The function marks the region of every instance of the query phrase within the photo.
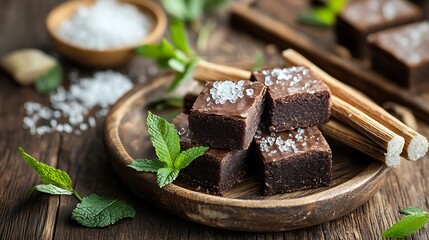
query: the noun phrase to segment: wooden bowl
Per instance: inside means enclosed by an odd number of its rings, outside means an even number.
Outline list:
[[[167,20],[166,16],[161,7],[151,1],[133,0],[122,0],[120,1],[135,5],[138,9],[149,16],[153,21],[153,25],[152,29],[146,37],[133,44],[124,47],[107,50],[98,50],[77,46],[64,40],[59,36],[58,31],[59,25],[65,20],[71,17],[78,7],[85,5],[87,6],[93,4],[95,0],[75,0],[73,1],[67,1],[54,8],[49,14],[46,21],[48,32],[57,50],[69,58],[82,65],[91,67],[102,68],[110,68],[119,66],[125,63],[132,56],[134,48],[146,43],[153,43],[159,40],[164,33],[166,28]]]
[[[166,76],[154,79],[150,82],[138,85],[126,95],[112,108],[105,122],[104,134],[106,146],[109,153],[112,167],[121,180],[136,194],[155,205],[179,216],[199,223],[219,228],[244,231],[263,232],[282,231],[312,226],[341,217],[366,202],[383,185],[388,168],[381,164],[373,161],[347,147],[331,145],[333,153],[333,181],[331,186],[271,196],[262,196],[260,183],[254,177],[249,177],[226,193],[224,197],[215,196],[199,192],[176,182],[168,185],[161,189],[156,185],[156,178],[154,174],[137,172],[128,166],[134,158],[155,158],[153,148],[148,138],[145,121],[147,112],[147,107],[157,94],[162,94],[165,87],[172,77]]]

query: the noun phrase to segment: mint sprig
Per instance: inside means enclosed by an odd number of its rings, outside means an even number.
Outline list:
[[[183,151],[180,150],[180,140],[176,130],[173,126],[164,119],[149,112],[148,111],[147,122],[147,126],[150,138],[158,158],[154,160],[140,159],[133,160],[129,166],[137,171],[157,173],[157,185],[161,188],[175,180],[179,174],[180,170],[186,167],[195,159],[204,154],[208,147],[193,147]]]
[[[299,17],[299,21],[306,24],[311,25],[328,27],[334,25],[336,21],[336,16],[342,9],[346,3],[346,0],[328,0],[326,6],[318,6],[307,10],[300,13]]]
[[[204,13],[204,12],[208,12],[213,11],[217,9],[227,2],[227,0],[161,0],[162,5],[168,14],[174,17],[183,21],[198,21]]]
[[[79,203],[72,213],[72,219],[76,221],[79,224],[86,227],[104,227],[114,223],[124,218],[129,217],[133,218],[135,216],[135,212],[134,208],[123,201],[109,199],[93,194],[82,199],[72,186],[72,181],[69,175],[65,172],[40,162],[25,152],[22,148],[17,148],[22,157],[38,174],[44,184],[37,185],[31,190],[35,190],[52,195],[73,195],[82,203]]]
[[[416,232],[424,226],[429,222],[429,213],[423,210],[415,208],[409,208],[398,211],[406,216],[402,218],[392,226],[384,232],[383,232],[382,236],[386,238],[403,238],[412,234]]]
[[[164,38],[159,44],[149,44],[141,46],[136,49],[137,54],[144,57],[154,59],[161,68],[168,68],[176,71],[176,76],[167,91],[171,92],[176,89],[179,84],[185,79],[190,77],[196,64],[200,58],[196,55],[188,43],[186,35],[186,30],[183,22],[178,19],[172,19],[170,26],[170,32],[171,42]]]
[[[125,202],[121,200],[111,199],[105,198],[96,194],[92,194],[88,196],[83,198],[82,202],[78,204],[76,208],[73,210],[71,218],[83,226],[88,227],[104,227],[113,224],[118,221],[124,218],[135,218],[135,211],[133,207]]]

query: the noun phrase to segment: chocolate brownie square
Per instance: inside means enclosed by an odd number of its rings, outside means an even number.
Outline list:
[[[225,150],[210,148],[204,154],[193,161],[185,168],[181,170],[177,179],[178,181],[195,188],[196,190],[218,195],[222,195],[235,184],[241,181],[245,175],[247,167],[246,158],[247,150]],[[181,140],[181,145],[183,149],[185,149],[196,146],[191,142],[190,133],[188,125],[188,115],[181,113],[171,121],[175,125]]]
[[[252,141],[255,132],[260,122],[260,117],[263,110],[266,87],[261,83],[241,80],[237,82],[227,81],[211,82],[206,84],[194,104],[190,112],[189,119],[189,127],[192,135],[192,139],[196,144],[214,148],[229,149],[247,149]]]
[[[371,54],[372,66],[374,69],[392,80],[401,86],[413,91],[419,90],[429,90],[429,22],[424,21],[386,30],[369,36]]]
[[[409,1],[403,0],[362,0],[349,2],[338,15],[335,30],[337,42],[349,49],[353,56],[360,58],[364,58],[368,56],[367,41],[367,36],[370,34],[393,27],[419,21],[423,19],[423,14],[420,8]]]
[[[273,132],[258,131],[254,138],[255,145],[260,167],[259,170],[263,178],[264,185],[263,190],[263,195],[272,195],[278,193],[292,192],[300,190],[325,186],[329,186],[332,176],[332,154],[328,144],[317,127],[311,127],[307,128],[299,128],[295,130],[275,133]]]
[[[305,67],[299,66],[299,67],[267,69],[253,73],[251,79],[263,83],[267,86],[268,90],[266,95],[264,121],[270,131],[277,132],[294,129],[300,127],[308,127],[327,122],[329,119],[331,111],[331,103],[330,99],[331,95],[329,88],[312,71]]]

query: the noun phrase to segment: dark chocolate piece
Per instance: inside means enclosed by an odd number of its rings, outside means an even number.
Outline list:
[[[227,81],[221,82],[213,82],[207,83],[198,97],[191,110],[189,117],[189,127],[192,134],[193,140],[196,144],[215,148],[230,149],[247,149],[252,141],[255,132],[260,122],[260,117],[263,110],[264,98],[266,89],[264,85],[258,82],[242,81],[235,82]]]
[[[347,4],[337,18],[337,23],[335,29],[337,40],[338,43],[349,49],[353,56],[360,58],[364,58],[368,56],[367,41],[367,36],[370,34],[393,27],[419,21],[423,19],[423,15],[421,9],[410,2],[403,0],[362,0],[360,1],[353,1]]]
[[[268,89],[266,95],[264,119],[270,131],[277,132],[294,129],[300,127],[308,127],[327,122],[329,120],[331,107],[330,96],[331,96],[329,88],[313,73],[307,67],[299,67],[267,69],[255,72],[252,75],[252,80],[264,83]]]
[[[329,186],[332,176],[332,154],[328,144],[317,127],[301,128],[296,130],[276,133],[262,132],[258,132],[255,137],[255,144],[259,159],[260,171],[263,176],[264,186],[263,191],[264,195],[272,195],[278,193],[292,192],[300,190],[325,186]]]
[[[222,195],[235,184],[242,180],[246,173],[247,166],[245,159],[247,150],[224,150],[209,148],[204,154],[193,161],[185,168],[181,170],[177,180],[198,190],[217,195]],[[188,115],[182,113],[172,120],[172,123],[176,126],[181,142],[182,148],[185,149],[196,146],[191,143],[190,132],[188,126]]]
[[[399,27],[387,30],[371,35],[369,39],[371,52],[372,68],[394,81],[398,84],[413,91],[419,90],[419,91],[429,89],[429,22],[420,22]]]

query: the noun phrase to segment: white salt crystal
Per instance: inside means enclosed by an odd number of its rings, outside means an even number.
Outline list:
[[[214,82],[212,87],[209,91],[211,95],[211,99],[213,99],[216,104],[224,104],[228,101],[232,103],[234,103],[239,99],[243,98],[244,96],[244,81],[233,82],[231,81],[224,81],[220,82]]]
[[[86,117],[94,107],[102,107],[96,114],[100,116],[105,116],[109,110],[109,106],[116,102],[123,94],[132,88],[132,84],[130,80],[122,74],[112,71],[96,72],[93,77],[76,79],[75,83],[72,83],[69,91],[60,86],[55,92],[50,95],[50,107],[44,106],[38,103],[29,101],[24,104],[26,115],[23,119],[23,127],[29,129],[31,134],[43,135],[54,131],[70,133],[79,133],[97,125],[94,116],[89,116],[87,122],[84,121]],[[43,121],[38,120],[43,119]]]
[[[120,3],[114,0],[97,0],[93,6],[85,6],[79,7],[73,16],[69,19],[61,23],[58,30],[59,36],[68,42],[81,47],[100,50],[118,48],[133,44],[144,38],[148,33],[152,26],[152,20],[147,16],[143,14],[133,5],[125,3]]]
[[[96,121],[94,117],[90,117],[89,116],[88,121],[90,127],[95,127],[96,125]]]

